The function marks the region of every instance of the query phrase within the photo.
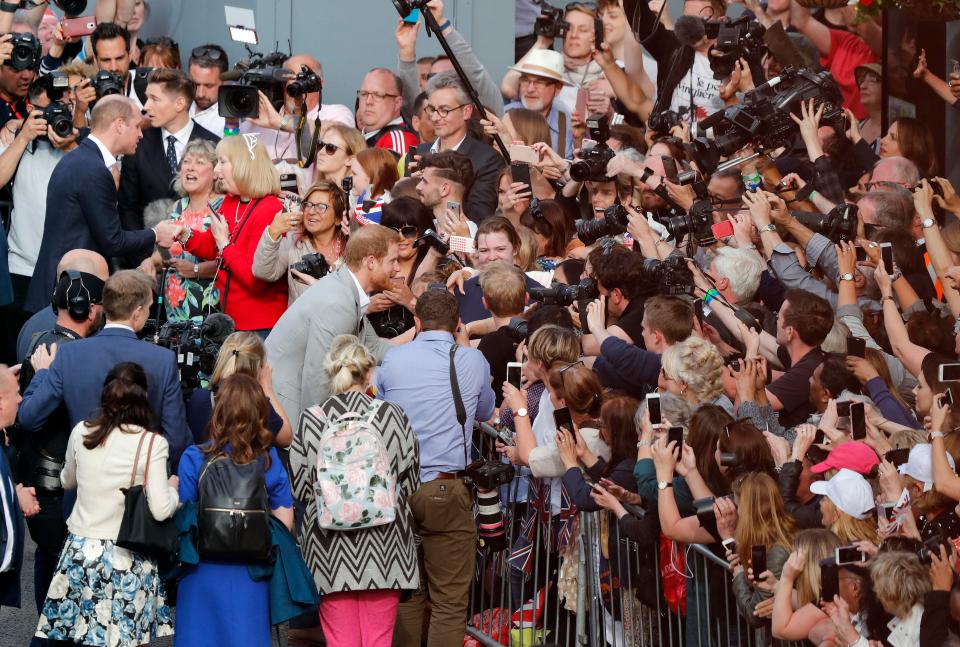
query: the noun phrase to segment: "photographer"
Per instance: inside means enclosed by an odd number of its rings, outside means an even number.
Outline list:
[[[346,243],[346,237],[341,228],[341,220],[346,212],[347,198],[340,186],[325,180],[320,180],[307,190],[299,213],[284,211],[278,212],[273,221],[263,232],[254,254],[252,270],[254,276],[264,281],[277,281],[287,275],[289,305],[293,303],[307,289],[324,275],[315,276],[291,267],[306,256],[320,254],[327,271],[337,266],[343,254]]]
[[[131,69],[131,35],[127,29],[115,23],[109,22],[100,22],[90,37],[95,62],[99,70],[109,72],[120,78],[123,83],[123,94],[133,100],[139,109],[143,110],[146,99],[144,92],[145,88],[137,90],[137,69]]]
[[[643,347],[643,321],[644,315],[642,257],[621,245],[599,245],[591,251],[588,258],[593,278],[596,279],[601,296],[605,298],[606,311],[615,322],[606,324],[607,335],[616,337],[628,343]],[[581,339],[585,355],[600,355],[600,346],[591,332],[585,331]]]
[[[28,117],[29,113],[27,98],[31,84],[37,76],[36,66],[31,66],[24,69],[16,69],[9,57],[13,46],[8,44],[12,36],[4,36],[3,46],[11,48],[0,67],[0,122],[0,127],[8,127],[7,123],[13,120],[21,122]],[[35,40],[28,25],[16,24],[11,28],[16,35],[29,35]]]

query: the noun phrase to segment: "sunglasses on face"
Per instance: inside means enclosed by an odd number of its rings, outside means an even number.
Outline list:
[[[319,149],[326,153],[327,155],[332,156],[336,154],[336,152],[342,148],[332,143],[320,142],[318,145]]]
[[[419,237],[419,233],[417,228],[412,225],[407,225],[399,227],[388,227],[398,232],[399,235],[405,239],[410,240],[414,240]]]

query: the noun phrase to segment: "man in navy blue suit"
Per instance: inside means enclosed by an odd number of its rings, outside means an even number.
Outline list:
[[[18,419],[25,433],[40,430],[51,414],[62,404],[66,407],[71,427],[93,416],[100,406],[100,396],[104,380],[111,369],[120,362],[137,362],[147,373],[149,404],[159,423],[159,429],[169,441],[172,466],[175,470],[181,454],[192,441],[186,420],[175,352],[140,340],[136,336],[147,321],[153,296],[153,280],[137,270],[119,271],[108,279],[103,290],[103,309],[106,315],[106,326],[96,336],[72,342],[59,348],[40,346],[30,359],[36,373],[24,396]]]
[[[25,311],[35,312],[48,306],[53,289],[57,281],[56,266],[62,256],[71,249],[89,249],[107,257],[128,257],[142,260],[151,254],[156,242],[172,244],[172,236],[179,232],[179,228],[170,222],[161,223],[152,230],[126,231],[122,229],[117,206],[117,192],[120,170],[116,155],[134,155],[142,135],[141,127],[142,115],[131,99],[113,94],[98,101],[92,112],[90,135],[75,149],[63,157],[51,176],[47,198],[47,218],[39,254],[25,303]]]
[[[0,430],[0,606],[20,607],[20,573],[25,535],[24,531],[23,514],[34,514],[40,510],[32,496],[32,488],[25,488],[15,483],[4,449],[3,432]],[[0,364],[0,429],[11,426],[15,421],[20,397],[16,376],[5,366]]]

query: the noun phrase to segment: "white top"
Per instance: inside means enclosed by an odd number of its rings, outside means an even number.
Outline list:
[[[202,127],[218,136],[222,136],[225,128],[225,118],[219,115],[219,104],[215,103],[204,110],[198,110],[196,103],[191,104],[190,115],[194,121]]]
[[[431,147],[430,152],[434,154],[440,152],[441,138],[438,136]],[[463,143],[467,137],[466,133],[462,139],[455,145],[449,148],[448,150],[457,151]]]
[[[164,152],[166,152],[168,137],[172,135],[175,139],[174,146],[176,152],[178,164],[182,160],[185,150],[191,136],[194,124],[193,120],[188,120],[186,127],[175,133],[171,132],[164,128],[161,129],[161,139]]]
[[[108,169],[113,167],[118,163],[118,159],[112,153],[95,135],[89,134],[87,138],[96,145],[100,151],[104,161],[105,165]]]
[[[81,421],[72,431],[67,445],[65,466],[61,473],[61,481],[65,489],[77,489],[77,501],[67,522],[70,532],[82,537],[116,541],[121,524],[125,502],[121,488],[128,488],[139,441],[144,432],[143,428],[132,426],[123,431],[116,429],[111,432],[104,443],[93,449],[86,449],[82,440],[90,431]],[[171,518],[179,504],[178,491],[167,483],[167,463],[169,452],[168,441],[161,435],[156,435],[150,457],[149,481],[145,486],[149,509],[156,520]],[[149,434],[144,440],[133,485],[143,484],[150,438]]]
[[[690,109],[691,101],[696,112],[695,120],[701,120],[719,110],[724,109],[725,104],[719,95],[721,81],[714,78],[707,56],[698,52],[694,55],[694,62],[689,71],[682,77],[671,98],[670,109],[679,112],[681,108]],[[687,114],[684,121],[689,122],[691,117]]]
[[[248,120],[244,120],[240,126],[240,133],[260,133],[259,141],[264,144],[271,159],[275,162],[282,160],[295,161],[297,156],[297,147],[294,133],[262,128],[253,124]],[[307,121],[312,125],[319,114],[322,127],[336,122],[351,128],[355,128],[355,122],[352,111],[344,105],[331,104],[329,105],[319,105],[307,113]],[[289,114],[284,106],[279,113],[282,117]]]
[[[10,273],[32,278],[42,241],[46,214],[46,197],[50,178],[54,169],[66,153],[52,147],[48,141],[37,139],[34,152],[27,149],[22,156],[16,174],[16,179],[12,188],[13,207],[8,241],[9,247],[8,260]],[[0,154],[6,150],[7,146],[0,146]]]

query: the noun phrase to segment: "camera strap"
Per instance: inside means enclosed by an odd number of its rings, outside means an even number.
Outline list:
[[[313,165],[317,154],[321,127],[320,110],[321,106],[318,102],[318,112],[314,124],[314,129],[312,139],[306,156],[302,152],[303,132],[307,122],[307,110],[306,101],[304,100],[301,105],[301,114],[298,120],[295,136],[297,149],[298,162],[299,168],[305,168]]]
[[[449,367],[451,388],[457,419],[462,428],[463,434],[464,468],[466,468],[469,464],[467,448],[467,433],[466,426],[467,416],[460,389],[454,361],[455,356],[458,346],[455,340],[450,350],[450,363]]]

